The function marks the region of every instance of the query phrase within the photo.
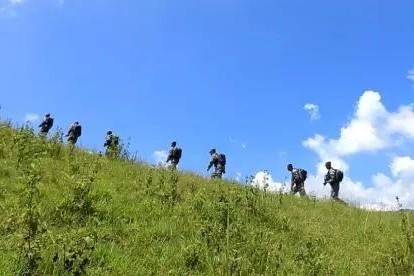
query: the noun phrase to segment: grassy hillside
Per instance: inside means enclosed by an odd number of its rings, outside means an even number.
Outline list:
[[[269,275],[414,275],[414,228],[407,213],[392,213],[370,212],[337,204],[262,192],[250,187],[241,187],[233,183],[207,180],[192,174],[178,174],[165,170],[152,168],[124,160],[111,160],[64,146],[59,141],[59,134],[51,142],[37,138],[30,129],[15,130],[1,123],[0,135],[0,275],[30,274],[37,275]]]

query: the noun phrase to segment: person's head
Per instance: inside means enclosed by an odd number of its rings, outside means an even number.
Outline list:
[[[212,149],[209,151],[210,155],[212,155],[216,153],[216,149]]]
[[[332,164],[331,161],[329,161],[325,163],[325,166],[328,170],[332,168]]]
[[[107,135],[112,135],[114,133],[111,131],[107,131]]]
[[[79,122],[77,121],[76,120],[74,124],[76,125],[79,125]]]
[[[177,146],[177,142],[175,141],[174,140],[171,144],[171,147],[176,147]]]
[[[49,118],[51,116],[50,113],[48,113],[44,115],[46,116],[44,117]]]
[[[288,170],[289,171],[293,171],[293,165],[292,164],[288,164],[287,168]]]

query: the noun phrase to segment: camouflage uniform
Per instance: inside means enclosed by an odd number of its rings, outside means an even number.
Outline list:
[[[39,126],[40,130],[40,134],[46,136],[51,128],[53,127],[54,119],[52,118],[48,115],[46,115],[42,122]]]
[[[211,176],[212,179],[221,179],[223,174],[225,173],[225,167],[221,164],[220,155],[217,153],[212,154],[212,155],[210,163],[208,167],[208,170],[210,170],[213,165],[214,167],[214,171]]]
[[[331,198],[337,200],[339,200],[339,194],[340,184],[336,179],[336,169],[330,168],[332,169],[329,169],[325,177],[325,185],[328,184],[330,184],[331,188]]]
[[[291,192],[294,196],[297,193],[299,193],[301,197],[307,196],[306,195],[306,194],[304,186],[304,179],[302,179],[301,169],[293,169],[291,173],[292,173],[291,188]]]
[[[79,124],[73,123],[75,124],[72,124],[69,130],[67,135],[65,135],[69,138],[67,140],[70,144],[75,145],[77,141],[80,136],[79,130],[80,132],[81,128],[81,125]]]
[[[107,134],[105,140],[104,147],[110,147],[112,145],[113,135],[111,134]]]
[[[166,163],[171,162],[171,169],[176,170],[179,163],[180,159],[177,155],[177,151],[180,150],[177,146],[171,146],[168,157],[166,161]]]
[[[111,133],[109,135],[108,133],[105,139],[104,147],[106,147],[106,150],[105,155],[108,157],[118,157],[120,153],[119,145],[118,142],[119,138]]]

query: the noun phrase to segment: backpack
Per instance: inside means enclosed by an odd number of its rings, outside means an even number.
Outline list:
[[[175,147],[172,153],[173,158],[180,159],[181,159],[182,153],[182,149],[177,147]]]
[[[118,136],[114,136],[113,135],[112,140],[114,146],[118,146],[119,144],[119,137]]]
[[[302,181],[305,181],[307,178],[308,173],[307,171],[303,169],[299,169],[299,173]]]
[[[226,155],[221,153],[220,155],[219,153],[219,162],[222,166],[226,166]]]
[[[53,127],[54,121],[54,119],[52,118],[48,118],[46,121],[47,125],[47,129],[49,130]]]
[[[76,137],[80,137],[82,133],[82,129],[80,125],[76,126],[75,125],[74,133]]]
[[[344,175],[343,171],[336,169],[335,172],[335,181],[339,183],[343,181]]]

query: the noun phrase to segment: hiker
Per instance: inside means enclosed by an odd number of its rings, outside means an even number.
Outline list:
[[[69,138],[67,140],[70,144],[75,145],[79,137],[81,136],[82,132],[82,128],[78,121],[75,121],[71,126],[66,136],[64,136]]]
[[[115,136],[112,131],[107,131],[107,134],[105,140],[104,147],[106,147],[106,150],[105,155],[108,157],[118,157],[120,153],[119,142],[119,138],[116,134]]]
[[[210,171],[211,168],[214,164],[214,171],[211,176],[212,179],[221,179],[223,174],[225,174],[226,158],[227,157],[223,154],[220,154],[216,152],[216,149],[211,149],[210,151],[211,159],[210,163],[208,167],[207,171]]]
[[[42,122],[39,126],[40,130],[40,134],[43,136],[47,136],[48,133],[53,126],[54,120],[49,113],[47,113],[44,118]]]
[[[337,201],[341,201],[339,198],[339,194],[340,184],[342,181],[344,176],[342,171],[337,169],[334,169],[330,161],[326,162],[325,166],[328,171],[325,177],[324,186],[326,186],[326,184],[330,184],[331,188],[331,198]]]
[[[298,168],[294,168],[292,164],[288,164],[287,169],[291,172],[292,176],[291,181],[291,194],[294,195],[298,193],[299,193],[301,197],[307,196],[306,195],[305,189],[304,187],[307,176],[307,171],[303,169]]]
[[[166,163],[169,163],[170,161],[171,165],[170,166],[172,170],[176,170],[177,168],[177,166],[180,161],[182,154],[182,149],[179,147],[178,147],[176,142],[174,140],[171,144],[171,145]]]

